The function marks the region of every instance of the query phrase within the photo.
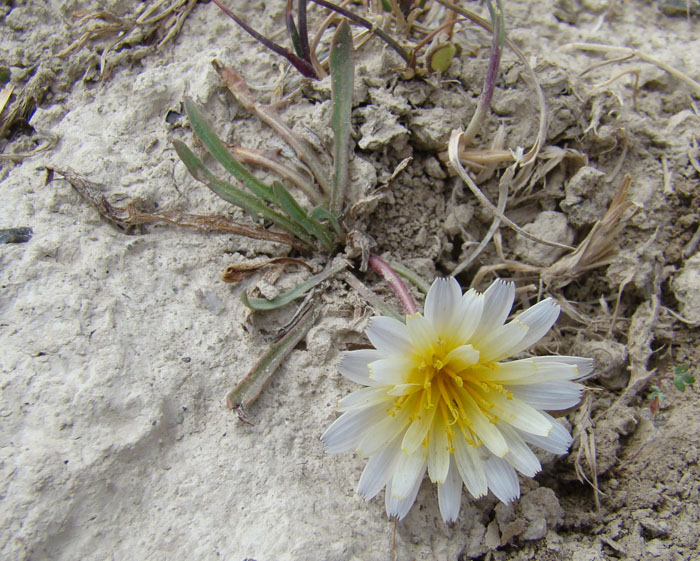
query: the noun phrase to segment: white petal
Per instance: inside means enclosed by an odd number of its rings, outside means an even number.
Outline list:
[[[406,432],[402,444],[402,449],[405,454],[413,454],[423,443],[432,425],[437,407],[434,406],[428,409],[421,408],[418,418],[413,420]]]
[[[453,318],[453,322],[450,328],[450,332],[454,332],[453,336],[449,338],[449,334],[445,334],[445,340],[449,342],[451,346],[455,346],[464,344],[470,340],[477,328],[481,320],[485,299],[483,294],[479,293],[472,288],[464,294],[457,310]]]
[[[387,482],[385,498],[385,505],[386,511],[389,517],[394,517],[401,521],[407,515],[415,501],[422,482],[422,476],[417,478],[414,486],[408,495],[405,499],[399,499],[393,496],[392,489],[392,481]]]
[[[564,381],[553,381],[537,384],[508,386],[508,390],[512,391],[513,395],[517,398],[527,403],[536,409],[549,410],[564,410],[575,406],[580,402],[583,386],[574,382]]]
[[[414,383],[410,383],[408,384],[400,384],[395,386],[386,393],[392,396],[397,397],[414,393],[418,391],[424,387],[420,384]]]
[[[376,424],[386,417],[386,409],[381,405],[373,408],[346,412],[334,421],[321,437],[328,453],[336,453],[343,452],[355,449],[358,443],[368,431],[372,430]]]
[[[503,325],[512,307],[515,293],[515,284],[498,279],[488,288],[484,294],[484,300],[483,309],[479,323],[473,337],[474,342],[478,342],[485,337],[490,335],[493,331]],[[478,348],[478,344],[474,345]]]
[[[450,455],[448,437],[445,425],[440,414],[434,420],[429,439],[428,454],[428,471],[431,481],[441,483],[445,482],[448,473],[450,462]]]
[[[498,363],[496,368],[479,370],[478,377],[484,381],[493,381],[501,384],[514,385],[532,384],[557,380],[571,380],[581,376],[577,366],[560,362],[542,362],[535,359],[522,359],[515,361]]]
[[[578,368],[578,378],[588,376],[593,370],[595,363],[593,359],[571,356],[543,356],[539,357],[534,357],[529,359],[537,363],[544,363],[553,362],[569,364]]]
[[[438,497],[440,513],[446,523],[456,521],[459,516],[461,502],[462,482],[454,458],[451,457],[449,471],[447,478],[444,483],[438,483]]]
[[[406,327],[413,345],[413,351],[422,354],[426,351],[435,347],[438,343],[438,337],[432,324],[424,317],[420,314],[415,314],[406,318]]]
[[[520,497],[520,489],[517,475],[513,467],[504,459],[492,456],[485,460],[485,470],[489,488],[500,501],[507,504]]]
[[[514,320],[496,329],[477,343],[474,344],[480,352],[480,361],[486,363],[500,360],[508,357],[514,355],[514,350],[519,348],[523,339],[528,335],[529,327],[525,324]]]
[[[463,403],[467,417],[472,423],[472,427],[477,436],[492,453],[500,457],[504,456],[508,450],[506,442],[500,432],[496,427],[482,412],[472,397],[466,392],[461,393]]]
[[[527,334],[520,342],[518,346],[512,349],[511,353],[506,356],[513,356],[528,348],[542,338],[551,328],[558,318],[560,311],[560,307],[556,301],[550,298],[547,298],[515,317],[513,321],[523,323],[529,327]]]
[[[524,400],[519,399],[516,393],[516,388],[527,388],[533,386],[513,386],[506,388],[513,392],[514,397],[509,399],[501,393],[492,392],[488,394],[489,399],[493,405],[492,412],[499,417],[499,419],[510,424],[514,427],[535,434],[543,436],[547,436],[552,428],[552,424],[542,414]]]
[[[560,423],[544,412],[542,414],[551,422],[553,427],[549,435],[545,437],[531,434],[517,429],[516,430],[525,441],[551,453],[558,454],[563,454],[567,453],[572,441],[572,437],[564,427]]]
[[[393,398],[387,395],[386,388],[382,387],[365,387],[347,395],[347,396],[340,400],[338,410],[342,412],[357,409],[362,409],[385,403],[385,409],[389,409],[393,402]]]
[[[448,278],[437,278],[431,286],[426,297],[424,311],[426,319],[433,325],[438,335],[442,337],[443,333],[445,333],[453,323],[453,316],[456,312],[461,302],[462,296],[461,288],[458,282],[452,277]]]
[[[366,331],[367,336],[374,347],[385,355],[403,355],[410,354],[412,350],[412,344],[406,326],[401,322],[395,319],[384,316],[376,316],[370,319],[370,323]]]
[[[472,345],[466,344],[455,348],[448,353],[444,360],[446,365],[449,365],[452,370],[456,372],[460,372],[473,365],[479,363],[480,353]]]
[[[509,448],[509,453],[503,458],[511,465],[521,473],[528,477],[534,477],[541,469],[541,465],[537,457],[527,445],[515,430],[504,423],[499,423],[499,429],[505,438]]]
[[[488,490],[487,478],[484,469],[484,465],[476,449],[468,444],[459,432],[454,439],[455,459],[458,470],[463,481],[469,492],[474,498],[478,498],[487,494]]]
[[[375,361],[369,364],[370,379],[373,383],[381,385],[396,385],[406,383],[413,368],[414,364],[409,357],[404,357],[394,356],[390,358],[384,358]]]
[[[419,482],[423,479],[427,465],[427,449],[422,447],[412,454],[408,455],[402,452],[394,473],[392,480],[392,489],[391,493],[393,498],[401,500],[410,496],[411,492],[415,485],[417,479]]]
[[[384,356],[380,352],[374,349],[364,349],[360,350],[350,351],[342,353],[338,367],[338,371],[346,378],[356,383],[367,386],[374,384],[369,378],[370,371],[368,365],[372,362],[380,359]]]
[[[366,431],[363,437],[357,446],[357,451],[362,455],[371,457],[395,438],[404,430],[409,421],[409,412],[411,408],[410,405],[400,409],[395,415],[389,415],[384,407],[383,413],[384,417],[373,425],[370,430]]]
[[[371,499],[381,491],[393,476],[393,474],[401,454],[400,443],[401,445],[401,438],[397,438],[370,458],[361,476],[358,487],[357,492],[367,499]]]

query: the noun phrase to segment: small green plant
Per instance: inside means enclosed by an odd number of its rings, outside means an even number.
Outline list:
[[[364,296],[376,307],[391,315],[401,317],[394,312],[347,270],[350,264],[341,252],[351,245],[361,257],[360,271],[370,267],[387,279],[405,309],[413,313],[417,308],[408,290],[399,278],[399,274],[411,279],[421,288],[426,285],[404,267],[398,267],[399,273],[383,260],[369,252],[369,243],[363,235],[349,232],[343,220],[355,201],[348,200],[346,195],[349,177],[352,96],[354,75],[352,54],[353,42],[349,24],[344,20],[338,25],[332,41],[329,59],[331,74],[332,127],[334,138],[332,169],[327,169],[312,148],[283,121],[272,107],[259,103],[240,75],[214,61],[213,65],[231,92],[240,103],[274,130],[292,147],[301,163],[310,171],[309,175],[297,174],[289,164],[278,159],[251,158],[252,152],[231,152],[210,126],[193,99],[185,98],[184,107],[196,137],[210,154],[239,184],[222,179],[205,166],[202,160],[181,140],[173,140],[174,148],[192,176],[228,202],[244,210],[255,221],[272,226],[285,232],[287,243],[304,255],[325,256],[325,269],[287,292],[271,299],[253,297],[246,292],[242,292],[242,301],[250,310],[263,312],[277,309],[303,299],[292,320],[279,338],[227,396],[228,405],[245,421],[244,408],[255,400],[265,383],[295,346],[316,322],[320,315],[319,307],[312,295],[321,283],[341,273],[348,284]],[[249,161],[264,166],[281,178],[270,183],[261,182],[245,166]],[[264,230],[278,237],[269,240],[280,242],[279,234],[271,230]],[[260,268],[258,264],[241,268],[251,271]],[[314,206],[307,209],[306,201]]]
[[[676,389],[681,392],[685,392],[686,388],[686,385],[691,385],[695,383],[695,377],[689,373],[689,364],[681,364],[674,367],[672,382]],[[664,392],[660,389],[661,382],[651,386],[651,392],[648,397],[650,401],[650,409],[652,414],[656,414],[660,407],[664,403],[666,396]]]

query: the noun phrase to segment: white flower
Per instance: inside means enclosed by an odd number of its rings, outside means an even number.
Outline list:
[[[476,499],[490,491],[505,504],[519,497],[520,491],[516,470],[530,478],[541,470],[540,463],[528,443],[559,455],[567,452],[572,439],[566,429],[543,410],[565,410],[578,404],[582,386],[571,381],[591,372],[593,363],[589,359],[567,356],[548,356],[501,362],[531,346],[547,333],[559,315],[559,305],[547,298],[505,324],[514,300],[514,284],[497,280],[483,294],[470,290],[462,296],[460,285],[454,278],[435,280],[425,301],[425,313],[408,316],[405,324],[388,317],[373,317],[366,334],[375,349],[344,352],[338,370],[347,378],[364,386],[341,400],[339,408],[343,413],[321,437],[329,453],[355,450],[369,459],[359,481],[358,493],[369,499],[386,487],[386,514],[402,520],[413,505],[426,470],[432,482],[437,482],[440,511],[445,522],[457,520],[460,511],[462,482]]]

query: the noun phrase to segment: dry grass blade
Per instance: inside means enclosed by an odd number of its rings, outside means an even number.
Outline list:
[[[242,77],[231,69],[223,66],[214,60],[212,64],[224,83],[238,101],[251,113],[255,115],[269,126],[292,147],[301,161],[310,169],[322,191],[327,194],[332,193],[332,186],[330,179],[313,150],[286,125],[272,108],[258,103]]]
[[[255,401],[269,379],[279,367],[294,348],[306,335],[316,322],[320,314],[318,306],[311,308],[301,316],[294,327],[283,336],[281,340],[274,344],[270,348],[227,396],[226,399],[228,407],[237,411],[241,419],[245,421],[245,409]]]
[[[404,321],[404,318],[388,305],[370,289],[365,285],[354,275],[351,272],[347,271],[343,275],[343,280],[361,296],[382,315],[392,317],[400,321]]]
[[[656,58],[632,48],[590,43],[581,43],[577,42],[565,45],[561,48],[564,50],[581,50],[602,53],[616,53],[624,59],[638,58],[638,59],[653,65],[661,69],[691,87],[695,92],[700,94],[700,83],[694,80],[684,73]]]
[[[631,181],[630,177],[626,176],[603,218],[595,224],[588,235],[573,252],[564,256],[552,265],[545,268],[505,259],[501,255],[502,263],[481,267],[474,277],[471,286],[476,287],[488,273],[506,269],[515,272],[538,275],[543,283],[551,289],[560,289],[566,286],[585,272],[609,264],[617,251],[619,234],[624,227],[623,216],[628,209],[636,206],[633,202],[626,200]],[[628,218],[634,215],[635,210]]]
[[[462,271],[466,269],[479,255],[493,237],[499,227],[501,222],[501,218],[504,214],[508,197],[508,186],[514,175],[515,166],[510,166],[503,175],[499,182],[499,193],[498,204],[494,216],[493,221],[487,233],[479,244],[468,257],[463,260],[451,273],[454,277]]]
[[[453,168],[463,181],[464,181],[481,204],[490,210],[493,215],[498,217],[502,222],[522,236],[532,241],[553,247],[569,250],[573,250],[573,247],[563,244],[542,239],[535,236],[524,230],[508,218],[486,197],[469,175],[460,162],[459,158],[461,130],[453,130],[451,136],[448,148],[449,161]]]
[[[129,229],[135,226],[152,223],[167,223],[183,227],[191,227],[202,231],[231,233],[256,239],[288,245],[302,251],[306,249],[300,242],[290,235],[270,231],[260,227],[243,225],[223,216],[199,215],[173,211],[158,213],[147,213],[138,210],[135,202],[130,202],[123,206],[116,206],[110,203],[97,186],[70,169],[47,168],[64,177],[81,196],[85,200],[93,206],[103,218],[120,229]]]
[[[591,417],[593,397],[592,393],[587,393],[576,415],[574,422],[574,438],[578,438],[579,442],[575,462],[575,470],[579,481],[588,483],[594,489],[594,497],[597,511],[600,509],[600,495],[604,495],[598,485],[598,476],[596,443],[595,434]],[[584,458],[588,467],[589,475],[587,475],[583,465]]]
[[[59,139],[58,135],[51,132],[36,130],[33,139],[45,140],[45,143],[32,150],[29,152],[25,152],[4,154],[0,154],[0,161],[5,160],[19,162],[27,158],[29,158],[46,151],[50,150],[55,147]]]
[[[293,168],[282,162],[274,156],[268,154],[262,151],[238,146],[233,148],[233,154],[239,161],[260,166],[274,172],[281,177],[288,180],[301,190],[309,199],[314,205],[321,205],[323,200],[314,189],[311,188],[309,182],[310,176],[306,177]]]
[[[236,283],[250,276],[261,269],[273,265],[296,265],[304,267],[311,271],[313,270],[311,266],[301,259],[286,257],[277,257],[251,263],[249,262],[231,264],[226,267],[222,275],[222,280],[227,283]]]
[[[609,264],[617,251],[619,234],[624,226],[622,219],[624,213],[635,204],[626,198],[631,184],[631,178],[628,174],[624,179],[608,210],[602,219],[595,224],[588,235],[573,253],[565,256],[552,265],[542,271],[541,278],[548,286],[561,289],[584,272]]]

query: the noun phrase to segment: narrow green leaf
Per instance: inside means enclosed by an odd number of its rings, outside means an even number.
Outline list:
[[[287,0],[287,4],[285,12],[285,20],[288,33],[290,36],[295,51],[298,57],[304,58],[302,49],[301,40],[293,17],[291,0]]]
[[[309,214],[310,217],[318,221],[327,220],[337,235],[339,239],[343,239],[342,231],[336,217],[332,214],[326,209],[320,206],[317,206],[310,211]]]
[[[331,252],[334,248],[334,244],[332,240],[331,235],[320,223],[309,217],[307,213],[296,201],[293,197],[282,184],[278,182],[273,182],[273,193],[279,207],[296,223],[306,230],[306,232],[316,238]]]
[[[255,219],[260,216],[280,227],[310,246],[314,246],[313,239],[298,225],[281,214],[271,209],[258,199],[217,178],[206,168],[201,160],[182,142],[174,139],[173,144],[178,155],[195,179],[205,184],[214,192],[224,200],[245,210]]]
[[[258,397],[266,383],[294,348],[305,336],[318,319],[319,313],[318,306],[307,311],[298,321],[296,325],[277,342],[273,344],[241,381],[227,396],[227,404],[230,409],[249,406]]]
[[[337,265],[328,267],[322,272],[313,276],[290,291],[271,300],[254,298],[249,298],[245,290],[241,295],[241,299],[245,306],[257,311],[267,311],[277,309],[297,299],[302,297],[311,289],[330,277],[347,268],[348,262],[342,261]]]
[[[219,138],[206,121],[194,102],[189,98],[185,98],[184,106],[194,131],[205,147],[222,166],[237,179],[243,183],[251,192],[261,199],[274,203],[274,198],[271,187],[261,182],[256,178],[232,156],[225,145]]]
[[[351,30],[347,21],[343,20],[338,27],[331,43],[330,64],[332,91],[332,113],[331,124],[334,134],[334,171],[330,207],[330,211],[334,216],[339,216],[343,209],[344,199],[348,181],[348,170],[350,154],[351,116],[354,73],[352,54],[353,47]]]

